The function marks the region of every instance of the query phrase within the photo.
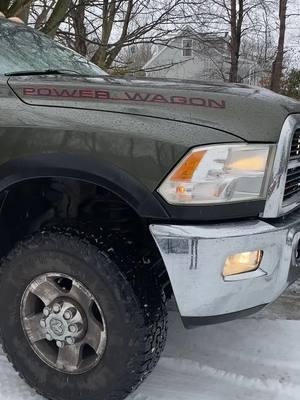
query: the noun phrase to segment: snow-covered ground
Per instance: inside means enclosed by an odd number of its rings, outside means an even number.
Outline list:
[[[154,372],[128,400],[300,400],[300,288],[297,284],[289,290],[285,296],[255,318],[249,318],[212,326],[202,327],[188,331],[183,328],[178,314],[174,311],[170,311],[169,336],[167,346],[163,356]],[[36,395],[15,373],[3,355],[0,355],[0,400],[43,400],[40,396]]]

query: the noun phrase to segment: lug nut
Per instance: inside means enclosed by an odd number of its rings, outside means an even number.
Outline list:
[[[77,333],[82,329],[82,325],[78,323],[70,325],[68,329],[70,330],[68,331],[74,334]]]
[[[48,307],[44,307],[43,312],[44,316],[48,317],[50,314],[51,313],[51,309]]]
[[[52,336],[48,333],[46,333],[46,338],[49,342],[50,341],[52,340]]]
[[[71,307],[72,308],[69,308],[65,311],[63,316],[65,320],[71,320],[75,315],[77,311],[75,308]]]
[[[56,344],[59,348],[63,348],[64,346],[64,342],[59,340],[58,341],[57,339]]]
[[[59,313],[61,310],[61,305],[59,303],[55,303],[53,306],[53,310],[55,313]]]
[[[77,326],[74,324],[73,324],[69,326],[69,331],[72,333],[77,333]]]
[[[75,339],[72,337],[66,337],[66,340],[67,344],[72,345],[75,343]]]
[[[40,326],[43,328],[47,327],[46,326],[46,322],[43,318],[40,322]]]

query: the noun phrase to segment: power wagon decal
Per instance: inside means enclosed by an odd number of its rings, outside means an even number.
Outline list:
[[[69,99],[91,99],[103,101],[126,101],[159,104],[171,104],[176,105],[206,107],[216,109],[225,109],[226,105],[224,100],[216,100],[208,98],[179,96],[178,95],[168,96],[160,94],[156,94],[124,91],[121,95],[114,95],[111,91],[95,89],[73,89],[45,87],[25,87],[22,90],[23,96],[51,97]]]

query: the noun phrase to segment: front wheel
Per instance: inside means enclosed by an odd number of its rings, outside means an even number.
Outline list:
[[[120,255],[104,237],[98,238],[97,243],[102,243],[100,247],[75,235],[62,232],[50,233],[39,233],[29,240],[19,244],[2,264],[0,290],[0,325],[2,341],[4,349],[15,368],[26,381],[41,394],[51,399],[64,400],[75,399],[122,399],[134,389],[153,368],[158,360],[166,340],[166,311],[162,292],[153,273],[146,269],[141,260],[132,259],[128,254]]]

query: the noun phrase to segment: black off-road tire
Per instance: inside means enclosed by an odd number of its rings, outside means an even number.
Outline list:
[[[112,400],[121,400],[139,385],[156,364],[165,345],[167,328],[167,315],[163,293],[153,273],[148,271],[147,265],[129,254],[118,254],[113,245],[119,238],[113,236],[107,241],[105,235],[98,237],[95,243],[72,232],[58,231],[56,232],[42,232],[21,243],[2,261],[0,289],[0,330],[3,348],[14,367],[30,386],[47,398],[58,400]],[[98,364],[88,371],[81,374],[68,374],[50,367],[36,355],[23,331],[20,314],[20,305],[23,294],[30,282],[38,276],[50,272],[56,272],[68,274],[84,284],[94,295],[103,311],[107,326],[107,342],[105,352]]]

